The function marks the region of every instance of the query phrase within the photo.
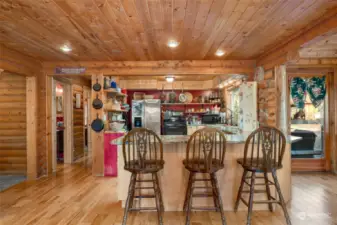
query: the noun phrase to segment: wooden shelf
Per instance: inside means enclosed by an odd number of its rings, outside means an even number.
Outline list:
[[[222,103],[162,103],[162,105],[217,105]]]
[[[106,93],[112,93],[119,97],[126,97],[127,95],[116,91],[115,89],[104,89],[103,91]]]
[[[109,112],[117,112],[122,113],[123,112],[127,112],[127,110],[120,110],[108,109],[104,109],[104,111]]]

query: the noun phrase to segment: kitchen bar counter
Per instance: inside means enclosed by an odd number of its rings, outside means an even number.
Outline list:
[[[159,135],[160,138],[163,143],[163,144],[176,143],[187,143],[190,137],[190,135]],[[226,143],[229,144],[240,144],[245,143],[245,141],[250,134],[251,133],[243,133],[241,134],[226,134]],[[302,139],[301,137],[291,136],[290,135],[287,139],[289,143],[292,143],[298,141]],[[111,141],[111,144],[118,145],[122,145],[122,141],[124,136],[121,137]]]
[[[183,205],[188,179],[188,172],[184,167],[182,162],[185,157],[187,143],[189,135],[164,135],[159,137],[162,138],[163,144],[165,165],[163,170],[158,173],[163,194],[164,204],[166,211],[182,211]],[[233,211],[236,197],[243,171],[240,165],[236,162],[238,158],[243,157],[244,147],[244,142],[249,134],[242,134],[238,135],[226,135],[227,140],[225,160],[225,168],[217,173],[222,198],[224,206],[224,210],[229,211]],[[288,142],[286,146],[286,150],[283,161],[283,168],[277,171],[278,177],[286,203],[290,200],[291,194],[291,165],[290,142],[298,139],[295,137],[288,137]],[[124,163],[122,151],[122,137],[110,143],[118,145],[118,199],[124,204],[127,196],[127,192],[130,180],[130,173],[124,170]],[[192,202],[196,206],[213,206],[212,198],[197,198]],[[152,199],[142,199],[140,200],[135,200],[135,204],[148,207],[153,206],[154,202]],[[254,210],[268,210],[267,205],[259,204],[254,206]],[[266,194],[257,194],[253,197],[257,200],[266,200]],[[239,210],[247,210],[243,203],[240,205]],[[272,186],[272,195],[275,195],[275,190]],[[143,190],[142,194],[147,194],[146,190]],[[152,190],[147,191],[151,193]]]

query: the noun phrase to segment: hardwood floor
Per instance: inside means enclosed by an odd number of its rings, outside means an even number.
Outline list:
[[[116,197],[116,179],[91,176],[91,170],[80,165],[68,165],[64,167],[59,167],[56,175],[49,178],[43,178],[37,181],[27,181],[0,193],[0,225],[9,225],[38,224],[45,225],[53,224],[84,225],[92,224],[113,225],[121,225],[123,211]],[[332,175],[315,173],[317,174],[293,174],[293,199],[288,208],[294,225],[337,225],[337,177]],[[284,225],[285,221],[282,213],[279,209],[276,213],[262,212],[253,212],[253,225]],[[220,225],[220,217],[218,213],[198,212],[192,215],[192,225]],[[143,213],[130,214],[128,224],[139,225],[157,225],[156,213]],[[183,225],[185,221],[184,213],[179,212],[164,213],[164,225]],[[244,225],[246,220],[246,212],[225,212],[228,225]]]

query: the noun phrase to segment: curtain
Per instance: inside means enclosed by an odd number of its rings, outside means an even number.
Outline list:
[[[304,79],[297,77],[296,77],[291,80],[290,91],[291,96],[294,103],[297,108],[302,109],[304,108],[305,104],[306,95],[307,85]]]
[[[308,79],[307,82],[307,88],[310,99],[315,108],[319,107],[322,103],[323,102],[326,95],[326,78],[325,76],[323,77],[313,77]]]

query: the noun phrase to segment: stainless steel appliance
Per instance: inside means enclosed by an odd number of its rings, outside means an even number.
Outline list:
[[[161,123],[161,104],[159,99],[148,99],[146,100],[133,100],[132,103],[132,128],[137,127],[142,127],[150,129],[160,135],[161,131],[160,129]]]
[[[180,116],[173,116],[169,119],[164,121],[164,125],[163,134],[166,135],[187,135],[187,129],[186,120],[184,117]]]
[[[206,114],[202,115],[202,124],[216,124],[221,122],[221,119],[219,115],[217,114]]]

